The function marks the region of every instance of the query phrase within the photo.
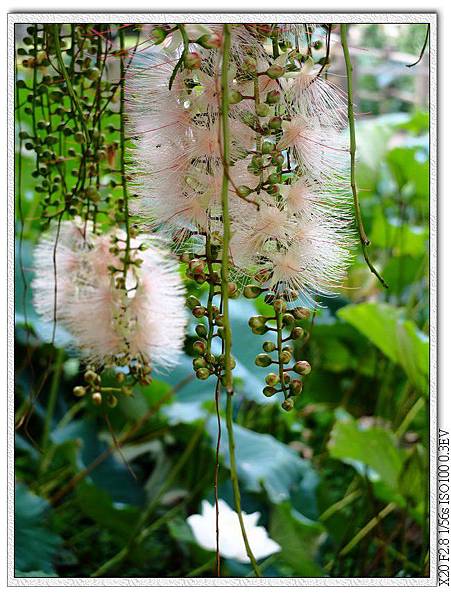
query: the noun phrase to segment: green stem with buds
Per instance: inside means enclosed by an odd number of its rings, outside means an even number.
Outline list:
[[[229,313],[229,293],[228,289],[229,269],[230,220],[228,199],[229,191],[229,180],[228,175],[230,156],[230,141],[228,117],[229,111],[229,91],[228,74],[230,59],[231,36],[230,31],[230,25],[224,24],[223,55],[221,77],[221,123],[223,150],[223,168],[224,168],[221,197],[223,224],[223,243],[221,267],[221,287],[223,308],[224,336],[224,374],[226,394],[226,423],[228,435],[230,468],[232,485],[234,494],[235,508],[238,516],[243,539],[249,559],[256,575],[260,578],[260,570],[250,547],[245,528],[241,508],[241,502],[237,471],[235,452],[235,444],[233,428],[233,382],[231,364],[231,329]]]
[[[351,177],[351,186],[359,235],[364,258],[370,270],[379,280],[384,287],[388,289],[388,285],[373,265],[369,257],[367,247],[370,243],[365,231],[361,213],[356,182],[356,169],[355,164],[356,146],[355,123],[353,104],[353,92],[352,73],[353,69],[348,46],[347,37],[347,24],[340,24],[340,34],[346,68],[348,94],[347,100],[350,137]]]

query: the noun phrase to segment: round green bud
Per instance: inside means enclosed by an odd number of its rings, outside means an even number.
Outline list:
[[[276,313],[280,314],[281,313],[285,313],[285,312],[287,308],[286,302],[280,298],[279,298],[274,301],[273,307]]]
[[[288,412],[292,410],[294,407],[294,401],[291,399],[293,398],[288,398],[284,400],[281,405],[284,410]]]
[[[273,342],[269,341],[265,341],[262,346],[264,351],[267,352],[272,352],[276,350],[276,346]]]
[[[270,118],[268,124],[271,130],[280,130],[282,127],[282,121],[281,117],[277,116]]]
[[[278,185],[272,184],[267,188],[267,192],[271,195],[275,195],[274,196],[279,194],[279,189]]]
[[[284,75],[285,71],[285,68],[280,65],[276,64],[272,64],[266,71],[266,75],[272,79],[276,79]]]
[[[122,372],[118,372],[117,374],[116,372],[115,378],[118,383],[123,383],[125,380],[125,374]]]
[[[194,369],[197,370],[201,368],[205,368],[207,367],[207,363],[205,359],[202,357],[198,357],[192,360],[194,361],[192,362],[193,366]]]
[[[263,367],[268,367],[271,363],[272,365],[272,360],[270,356],[267,354],[261,353],[256,356],[255,361],[256,366]]]
[[[295,379],[291,381],[290,386],[290,390],[293,395],[299,395],[302,391],[303,385],[302,380],[298,379]]]
[[[263,393],[266,397],[270,397],[276,394],[277,392],[277,390],[273,387],[269,386],[265,386],[263,389]]]
[[[265,381],[268,386],[273,387],[278,384],[280,380],[278,375],[275,373],[270,373],[265,377]]]
[[[87,78],[92,81],[95,81],[99,79],[101,75],[101,70],[96,67],[92,67],[87,70],[86,73]]]
[[[264,327],[268,318],[264,316],[254,316],[249,319],[248,323],[250,328],[252,329]]]
[[[199,69],[201,65],[201,59],[200,55],[196,52],[190,52],[185,55],[184,63],[186,68],[191,70],[195,69]]]
[[[283,364],[287,364],[290,362],[291,358],[291,353],[286,351],[282,351],[280,355],[280,359]]]
[[[292,331],[291,332],[291,338],[294,339],[299,339],[304,336],[304,332],[303,328],[299,327],[294,327]]]
[[[191,309],[193,309],[201,304],[199,299],[193,295],[189,295],[186,301],[187,306]]]
[[[95,382],[97,378],[97,374],[93,371],[91,370],[87,370],[84,374],[84,379],[87,383],[91,383]]]
[[[209,378],[210,374],[211,374],[209,369],[205,368],[199,368],[196,372],[196,377],[201,380],[205,380]]]
[[[293,367],[293,369],[297,374],[302,375],[308,375],[311,371],[311,365],[306,361],[297,361]]]
[[[262,292],[262,288],[256,285],[246,285],[243,291],[244,298],[253,299],[258,297]]]
[[[255,113],[260,117],[266,117],[270,114],[270,110],[269,106],[263,103],[259,103],[255,108]]]
[[[195,274],[200,274],[204,272],[205,268],[205,261],[201,259],[194,259],[190,261],[188,266],[190,271]]]
[[[73,388],[73,394],[77,397],[83,397],[86,393],[86,388],[83,386],[77,386]]]
[[[264,162],[262,156],[258,155],[254,155],[252,158],[251,162],[251,166],[255,169],[257,170],[261,170],[263,166]]]
[[[167,33],[165,29],[161,27],[155,27],[151,32],[150,36],[155,45],[159,45],[160,44],[166,39],[167,35]]]
[[[277,104],[280,100],[280,92],[277,90],[271,90],[267,95],[266,99],[266,103],[270,105],[272,105]]]
[[[275,144],[269,141],[264,141],[261,148],[262,154],[269,154],[273,152],[275,148]]]
[[[243,62],[243,70],[244,70],[250,73],[255,72],[257,68],[257,62],[254,58],[250,57],[247,57]]]
[[[102,394],[99,392],[94,392],[92,395],[92,399],[95,405],[96,404],[98,407],[102,402]]]
[[[191,310],[194,317],[199,319],[200,318],[204,317],[207,313],[207,309],[205,307],[201,306],[197,306]]]
[[[206,342],[202,340],[196,340],[193,344],[193,351],[199,355],[204,355],[206,351],[207,347]]]
[[[240,197],[245,198],[252,192],[251,188],[247,187],[249,186],[242,185],[237,188],[237,192]]]
[[[295,320],[292,314],[290,313],[285,313],[282,318],[282,321],[285,326],[288,327],[292,326],[294,324]]]
[[[195,329],[197,335],[202,338],[206,338],[208,334],[207,328],[206,326],[202,324],[198,324]]]
[[[236,295],[238,291],[238,287],[237,284],[233,282],[229,282],[228,285],[228,295],[232,297]]]
[[[311,313],[309,309],[305,308],[297,307],[299,308],[293,308],[292,313],[295,318],[295,319],[304,320],[310,318]]]
[[[241,93],[237,90],[232,90],[229,95],[229,103],[232,104],[237,104],[242,101],[243,97]]]

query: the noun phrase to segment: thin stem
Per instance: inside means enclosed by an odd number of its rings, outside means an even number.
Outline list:
[[[129,219],[128,200],[127,181],[125,169],[125,125],[124,118],[125,96],[125,80],[126,68],[124,52],[125,48],[124,30],[119,28],[120,52],[120,140],[121,162],[121,180],[124,204],[124,221],[126,232],[124,259],[124,280],[126,280],[129,262],[130,248],[130,228]]]
[[[347,37],[347,24],[340,24],[340,34],[346,68],[348,95],[347,101],[348,111],[348,117],[350,136],[350,147],[349,149],[351,161],[351,187],[353,196],[355,212],[361,245],[364,258],[370,270],[379,280],[384,287],[388,289],[388,285],[373,265],[369,257],[367,249],[370,243],[365,231],[361,213],[356,182],[356,168],[355,164],[356,146],[355,123],[353,104],[353,94],[352,73],[353,69],[348,46]]]
[[[42,448],[44,455],[48,446],[52,422],[57,400],[59,386],[64,354],[64,349],[58,349],[56,355],[48,402],[46,412],[42,440]]]
[[[427,46],[428,38],[429,38],[430,26],[431,25],[427,24],[427,29],[425,38],[423,46],[420,53],[419,57],[414,63],[406,65],[406,67],[410,68],[416,66],[422,59]]]
[[[86,124],[84,115],[78,98],[73,88],[72,83],[66,68],[62,55],[60,44],[60,37],[59,24],[53,25],[55,50],[58,66],[64,79],[70,97],[80,119],[80,126],[83,128],[87,143],[90,139],[89,131]]]
[[[238,516],[243,539],[248,557],[257,576],[261,577],[258,565],[250,547],[245,528],[241,508],[241,500],[237,472],[235,452],[235,444],[233,428],[233,382],[231,364],[231,329],[229,311],[229,297],[228,293],[229,273],[230,220],[228,199],[229,187],[228,175],[230,156],[230,142],[228,117],[229,113],[229,92],[228,73],[230,61],[230,50],[231,44],[230,25],[225,24],[223,30],[223,51],[221,75],[221,110],[223,173],[221,197],[223,224],[223,245],[221,267],[221,274],[222,310],[224,326],[224,380],[226,392],[226,422],[228,435],[231,478],[234,495],[235,507]]]

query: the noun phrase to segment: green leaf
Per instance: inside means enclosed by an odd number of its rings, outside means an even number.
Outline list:
[[[387,304],[379,304],[364,303],[356,305],[349,305],[340,309],[337,313],[341,319],[351,324],[364,335],[386,355],[390,360],[402,366],[412,384],[423,393],[428,393],[429,361],[429,346],[428,337],[417,328],[414,322],[403,318],[402,310]]]
[[[47,574],[54,573],[54,560],[62,542],[61,538],[50,530],[45,523],[50,507],[47,501],[30,492],[23,484],[17,484],[15,491],[15,568],[22,573],[34,571],[41,571]]]
[[[321,524],[308,519],[291,508],[288,502],[276,506],[271,513],[270,526],[270,537],[280,544],[282,548],[278,558],[293,569],[293,575],[299,577],[322,577],[324,573],[314,559],[324,529]]]
[[[397,491],[399,477],[404,457],[404,453],[398,448],[396,438],[392,432],[377,426],[366,427],[362,421],[356,421],[348,414],[342,419],[337,421],[332,429],[328,446],[331,456],[354,466],[362,473],[361,465],[370,469],[369,478],[374,481],[381,480],[390,490]]]
[[[300,458],[293,450],[270,435],[262,434],[234,425],[238,475],[247,490],[253,492],[260,492],[263,487],[272,503],[280,503],[289,498],[291,492],[297,490],[299,484],[310,472],[312,468],[309,462]],[[226,424],[221,422],[223,434],[221,445],[221,450],[225,463],[229,467],[228,445],[227,437],[224,433],[226,429]],[[207,423],[207,430],[212,439],[212,444],[216,444],[217,426],[215,419],[210,419]]]

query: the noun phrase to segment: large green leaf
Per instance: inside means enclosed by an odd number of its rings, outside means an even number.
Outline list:
[[[365,426],[364,422],[354,420],[351,416],[346,414],[335,423],[331,433],[328,447],[331,456],[355,466],[362,473],[362,466],[366,467],[372,471],[368,475],[374,482],[379,480],[392,490],[396,491],[398,487],[398,481],[404,458],[404,453],[398,447],[396,439],[393,433],[379,426]]]
[[[55,574],[54,567],[54,559],[61,545],[62,539],[50,530],[45,521],[50,507],[47,501],[30,492],[23,484],[17,484],[15,491],[15,565],[17,576],[42,576],[37,574],[32,575],[28,572],[45,572],[47,577]]]
[[[402,310],[387,304],[379,304],[363,303],[356,305],[349,305],[340,309],[337,313],[339,317],[354,326],[385,354],[392,361],[402,366],[412,384],[423,393],[428,393],[429,363],[429,345],[427,336],[418,329],[414,322],[403,318]]]
[[[315,555],[317,551],[321,536],[324,530],[321,524],[308,519],[291,508],[290,504],[286,502],[276,506],[271,513],[270,528],[270,537],[279,543],[282,549],[278,557],[293,570],[293,575],[299,577],[319,577],[325,575],[315,560]]]
[[[293,450],[286,445],[278,441],[271,435],[258,433],[234,424],[238,475],[248,491],[258,492],[264,489],[273,503],[280,503],[289,498],[291,492],[298,491],[299,483],[311,472],[312,468],[309,462],[300,458]],[[221,422],[223,434],[221,444],[221,450],[225,463],[229,466],[228,442],[225,434],[226,428],[225,423]],[[213,444],[216,444],[217,426],[215,419],[210,419],[207,423],[207,430],[211,436]]]

